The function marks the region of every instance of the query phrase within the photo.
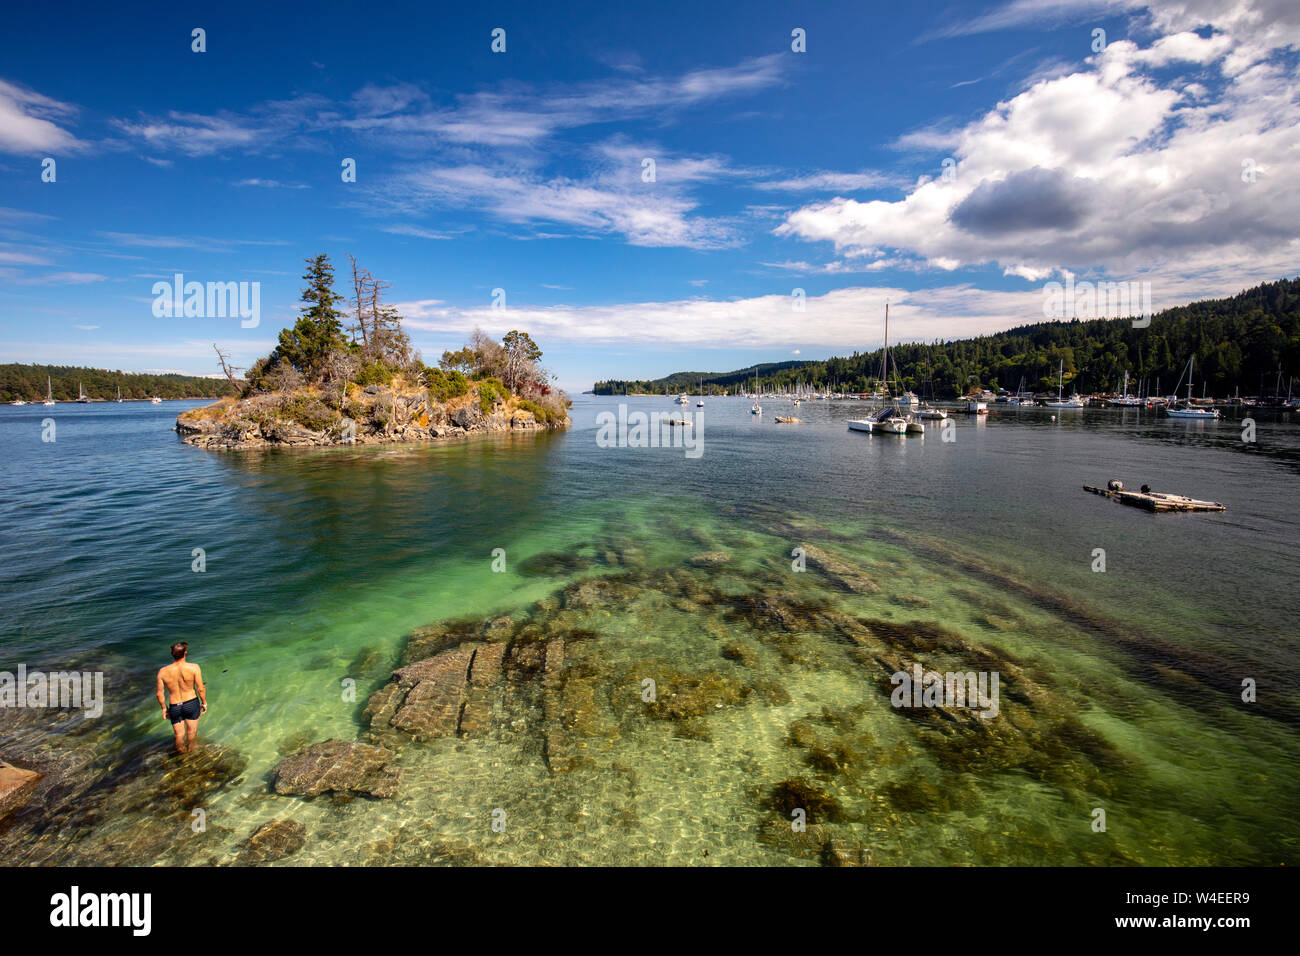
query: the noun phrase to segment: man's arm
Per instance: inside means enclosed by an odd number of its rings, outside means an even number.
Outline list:
[[[196,663],[195,668],[195,686],[201,702],[201,713],[205,713],[207,709],[206,690],[202,677],[201,669]]]
[[[157,677],[156,693],[157,699],[161,707],[163,715],[167,717],[167,707],[165,689],[161,669]]]

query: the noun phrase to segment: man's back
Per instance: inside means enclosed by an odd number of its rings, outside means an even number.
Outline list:
[[[171,703],[180,703],[193,699],[196,695],[195,687],[199,677],[200,671],[198,666],[182,659],[160,669],[159,675],[170,696]]]

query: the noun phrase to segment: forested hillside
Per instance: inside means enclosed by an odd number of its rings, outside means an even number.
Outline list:
[[[1196,393],[1205,381],[1210,396],[1273,394],[1280,370],[1284,392],[1288,376],[1300,369],[1300,278],[1264,284],[1227,299],[1201,301],[1158,313],[1146,328],[1134,328],[1131,319],[1108,319],[1034,323],[989,336],[928,344],[904,344],[890,347],[903,387],[942,399],[963,394],[971,387],[1017,389],[1023,379],[1027,390],[1056,392],[1058,363],[1064,362],[1065,389],[1087,393],[1113,390],[1127,369],[1133,391],[1144,379],[1151,390],[1172,391],[1191,354],[1196,354]],[[821,361],[759,366],[761,387],[783,389],[799,382],[815,387],[854,391],[870,391],[880,368],[880,349]],[[603,381],[594,386],[597,394],[647,393],[662,394],[696,390],[696,373],[682,373],[652,381]],[[705,390],[720,391],[754,383],[752,369],[701,376]]]

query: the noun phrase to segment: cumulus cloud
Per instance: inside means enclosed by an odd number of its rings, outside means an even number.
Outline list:
[[[995,264],[1007,274],[1037,280],[1060,270],[1100,269],[1125,275],[1216,276],[1225,268],[1236,268],[1243,284],[1287,273],[1300,251],[1300,150],[1296,149],[1300,96],[1291,55],[1276,45],[1286,42],[1285,25],[1267,24],[1249,4],[1230,5],[1224,21],[1208,4],[1161,4],[1152,19],[1175,30],[1144,46],[1128,40],[1113,42],[1074,72],[1038,81],[952,133],[953,176],[923,177],[904,199],[863,201],[842,197],[808,204],[790,213],[775,231],[780,236],[831,244],[842,256],[902,256],[928,268],[946,269]],[[1202,36],[1183,30],[1203,17],[1223,31]],[[1027,8],[1013,3],[1003,15],[1027,15]]]

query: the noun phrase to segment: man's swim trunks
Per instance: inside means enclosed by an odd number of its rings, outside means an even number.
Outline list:
[[[168,719],[174,724],[187,720],[198,720],[201,712],[200,701],[197,697],[182,703],[170,705],[168,709]]]

